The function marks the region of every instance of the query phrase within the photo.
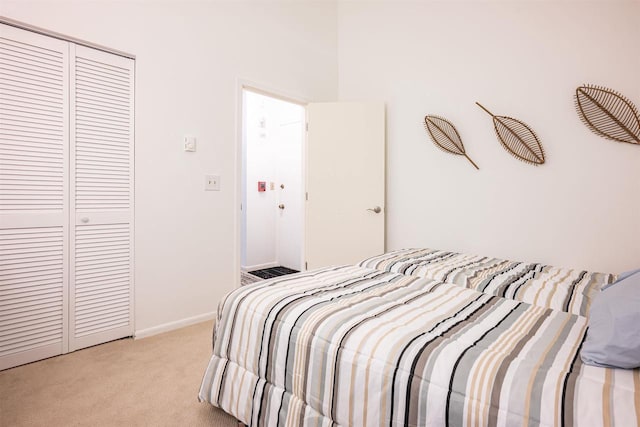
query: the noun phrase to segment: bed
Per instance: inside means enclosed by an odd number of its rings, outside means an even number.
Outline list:
[[[578,353],[587,333],[587,317],[580,315],[591,294],[614,279],[612,275],[584,272],[555,275],[557,282],[542,281],[547,286],[581,289],[567,306],[566,297],[531,298],[529,293],[493,291],[490,285],[480,286],[470,270],[442,275],[442,263],[430,273],[424,258],[430,249],[418,256],[415,249],[367,259],[358,265],[326,268],[262,281],[232,291],[220,303],[214,333],[213,353],[202,382],[198,398],[222,409],[244,424],[262,426],[471,426],[484,425],[597,426],[601,425],[640,426],[640,371],[594,367],[583,364]],[[539,279],[547,270],[534,268],[539,274],[530,274],[521,285],[533,287],[529,281]]]

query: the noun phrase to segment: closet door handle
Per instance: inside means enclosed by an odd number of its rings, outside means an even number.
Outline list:
[[[80,221],[85,224],[89,222],[89,218],[87,217],[82,217]]]

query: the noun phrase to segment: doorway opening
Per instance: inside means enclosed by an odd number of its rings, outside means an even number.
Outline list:
[[[241,283],[245,284],[262,279],[299,271],[303,269],[304,214],[304,176],[305,106],[246,88],[242,88],[242,197],[241,220]]]

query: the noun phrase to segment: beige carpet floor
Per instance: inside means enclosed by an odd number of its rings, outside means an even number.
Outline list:
[[[0,426],[196,426],[237,427],[237,421],[223,412],[206,403],[198,403],[197,396],[201,380],[211,353],[212,322],[205,322],[178,330],[139,340],[125,339],[93,347],[0,372]]]

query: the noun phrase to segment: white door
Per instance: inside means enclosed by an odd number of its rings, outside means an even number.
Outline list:
[[[303,212],[303,168],[304,122],[304,107],[292,103],[288,108],[290,116],[296,114],[296,119],[280,124],[278,139],[276,146],[276,170],[277,180],[276,185],[277,197],[276,239],[277,265],[298,270],[302,270],[302,238],[304,221]]]
[[[68,43],[0,24],[0,370],[66,352],[68,277],[68,150],[69,118],[68,97],[69,75],[68,65],[69,51]]]
[[[354,263],[370,256],[384,252],[385,214],[385,109],[383,103],[312,103],[307,106],[308,131],[307,138],[307,189],[308,197],[306,213],[306,253],[307,270],[330,265]]]
[[[71,89],[71,118],[72,122],[71,143],[71,236],[70,301],[71,305],[69,346],[71,351],[133,334],[133,212],[134,190],[133,183],[134,125],[134,60],[79,46],[72,46]]]

